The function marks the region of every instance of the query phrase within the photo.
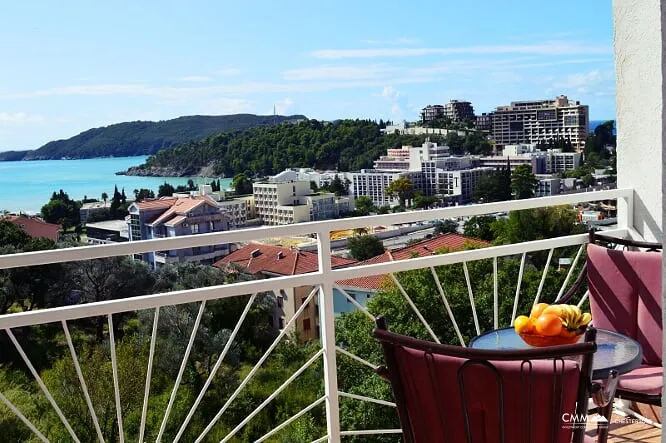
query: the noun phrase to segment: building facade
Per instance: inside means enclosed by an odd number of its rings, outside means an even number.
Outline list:
[[[206,196],[192,196],[184,198],[174,197],[165,197],[155,200],[134,203],[128,208],[129,212],[127,219],[129,241],[136,241],[159,238],[165,238],[224,231],[229,230],[230,219],[217,205],[215,201]],[[207,264],[211,264],[230,253],[231,248],[229,244],[221,244],[139,254],[133,258],[147,261],[154,269],[168,263],[186,262],[191,261]]]
[[[559,96],[553,100],[546,100],[513,102],[509,105],[497,107],[492,116],[492,136],[496,143],[497,148],[500,149],[507,145],[544,142],[560,138],[568,139],[576,150],[582,150],[588,133],[589,117],[589,108],[577,101],[570,100],[565,96]]]
[[[459,100],[451,100],[444,105],[429,105],[422,109],[421,114],[421,120],[424,123],[441,118],[445,118],[454,121],[463,121],[465,120],[474,121],[475,117],[473,107],[470,102]]]

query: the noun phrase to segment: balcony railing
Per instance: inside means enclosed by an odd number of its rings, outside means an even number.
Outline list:
[[[115,410],[115,437],[120,441],[143,441],[147,433],[147,413],[151,406],[151,380],[154,364],[160,311],[168,307],[198,302],[198,309],[162,419],[154,430],[158,441],[167,438],[167,424],[177,422],[177,431],[170,438],[180,441],[209,389],[258,295],[262,293],[280,294],[281,289],[309,287],[306,298],[275,339],[251,368],[221,407],[205,419],[206,426],[196,431],[196,442],[209,441],[211,431],[251,381],[279,343],[283,340],[309,305],[317,300],[320,329],[320,340],[313,355],[232,429],[224,429],[223,442],[238,438],[238,433],[313,364],[322,363],[324,393],[255,441],[261,442],[275,436],[297,420],[321,405],[325,406],[326,434],[312,440],[339,442],[343,436],[398,434],[400,429],[342,429],[340,417],[340,400],[365,402],[394,409],[395,403],[363,394],[343,392],[338,385],[338,356],[362,367],[376,369],[378,363],[351,352],[345,343],[336,343],[334,303],[334,288],[372,321],[378,313],[370,311],[336,283],[342,280],[378,275],[387,275],[432,339],[440,343],[440,337],[428,321],[429,313],[419,306],[401,280],[399,273],[420,269],[430,271],[438,292],[432,295],[434,301],[442,304],[458,341],[464,346],[467,342],[460,325],[473,322],[473,329],[477,334],[482,332],[480,324],[492,320],[492,327],[509,326],[516,316],[520,300],[538,301],[541,296],[555,250],[573,250],[571,265],[557,294],[559,298],[575,278],[574,271],[581,263],[587,236],[583,234],[434,255],[376,264],[332,269],[330,232],[381,225],[386,226],[449,218],[455,218],[612,199],[623,199],[628,212],[622,220],[632,220],[633,192],[630,188],[606,191],[393,214],[239,230],[165,239],[24,253],[0,256],[0,270],[31,266],[79,261],[168,250],[245,242],[272,237],[303,237],[315,233],[318,241],[318,272],[250,281],[114,300],[9,314],[0,317],[0,329],[4,329],[23,363],[28,369],[72,440],[80,441],[69,421],[40,376],[15,331],[40,325],[61,323],[87,410],[83,411],[93,423],[99,442],[109,437],[101,433],[99,412],[87,388],[80,362],[89,356],[75,351],[69,324],[80,319],[104,318],[110,351]],[[152,312],[152,331],[147,362],[137,362],[136,368],[147,367],[142,406],[137,435],[126,434],[113,323],[114,315],[140,311]],[[241,315],[222,349],[215,350],[215,362],[197,397],[188,403],[185,414],[174,414],[175,404],[182,401],[178,393],[208,302],[249,295]],[[469,302],[467,318],[456,318],[437,268],[451,265],[462,266]],[[492,319],[481,318],[482,311],[477,305],[478,297],[468,271],[468,264],[481,260],[491,260],[493,273],[492,296]],[[511,319],[500,316],[500,305],[505,301],[500,295],[498,264],[509,257],[518,259],[520,264],[512,295]],[[546,259],[537,293],[521,294],[521,285],[528,255],[540,252]],[[44,430],[5,393],[0,392],[0,399],[41,441],[48,441]],[[627,234],[631,226],[620,226],[610,234],[622,236]]]

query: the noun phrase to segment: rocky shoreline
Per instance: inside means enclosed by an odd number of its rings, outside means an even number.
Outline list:
[[[144,165],[130,167],[125,171],[116,172],[116,175],[138,176],[153,177],[201,177],[216,178],[220,176],[215,174],[213,165],[210,165],[198,168],[193,167],[181,168],[170,166],[155,166],[147,167]]]

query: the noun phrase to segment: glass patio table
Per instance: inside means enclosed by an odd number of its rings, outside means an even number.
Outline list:
[[[639,343],[632,339],[616,332],[602,329],[597,329],[596,343],[598,348],[593,357],[593,380],[606,379],[612,369],[620,374],[624,374],[640,366],[642,359],[642,349]],[[533,349],[533,347],[524,342],[516,332],[514,328],[509,328],[489,331],[472,339],[469,344],[469,348],[492,350],[516,350]],[[581,335],[579,342],[585,338]]]

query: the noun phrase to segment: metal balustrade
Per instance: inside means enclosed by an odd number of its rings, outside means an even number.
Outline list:
[[[342,430],[340,423],[340,398],[367,402],[391,408],[396,406],[392,402],[340,391],[338,386],[336,357],[340,355],[363,367],[376,369],[377,365],[335,343],[334,287],[372,322],[375,316],[335,282],[347,279],[376,275],[387,275],[433,340],[439,342],[439,337],[401,282],[398,273],[426,268],[431,273],[438,293],[432,296],[440,300],[461,346],[466,345],[460,326],[462,321],[473,322],[475,333],[481,333],[478,308],[467,264],[479,260],[493,260],[492,324],[495,328],[509,325],[500,323],[499,306],[498,260],[507,257],[519,257],[520,264],[512,307],[511,322],[516,318],[519,301],[528,296],[520,292],[528,254],[540,251],[549,251],[533,303],[539,302],[555,249],[579,246],[556,298],[562,297],[580,261],[587,238],[586,234],[454,252],[376,264],[332,269],[330,231],[381,225],[393,225],[456,217],[464,217],[617,198],[625,200],[629,213],[625,219],[631,220],[633,192],[630,188],[604,191],[504,202],[280,226],[256,228],[143,241],[33,252],[0,256],[0,270],[29,266],[77,261],[158,251],[251,241],[264,238],[317,235],[318,271],[314,273],[251,281],[85,304],[9,314],[0,317],[0,324],[74,442],[80,441],[13,333],[15,329],[51,323],[61,323],[89,414],[100,442],[105,440],[94,407],[68,327],[68,321],[101,316],[107,320],[119,441],[144,441],[157,334],[161,308],[188,303],[198,303],[199,307],[159,429],[156,441],[162,441],[168,423],[179,422],[174,442],[181,439],[230,349],[258,294],[305,286],[313,288],[306,299],[220,409],[200,432],[196,442],[206,441],[208,434],[255,375],[309,304],[318,299],[320,326],[320,346],[317,352],[220,441],[229,441],[276,397],[320,358],[323,364],[324,394],[257,440],[266,441],[318,406],[326,405],[327,434],[313,441],[340,442],[342,437],[401,433],[400,429]],[[139,431],[138,435],[124,435],[113,321],[113,314],[142,311],[153,312],[152,324]],[[173,416],[172,411],[187,363],[208,301],[249,295],[249,299],[199,393],[184,417]],[[435,268],[462,263],[471,316],[465,319],[455,318],[445,286],[440,280]],[[42,441],[48,441],[43,431],[0,391],[0,400]],[[625,236],[632,226],[620,226],[609,234]]]

